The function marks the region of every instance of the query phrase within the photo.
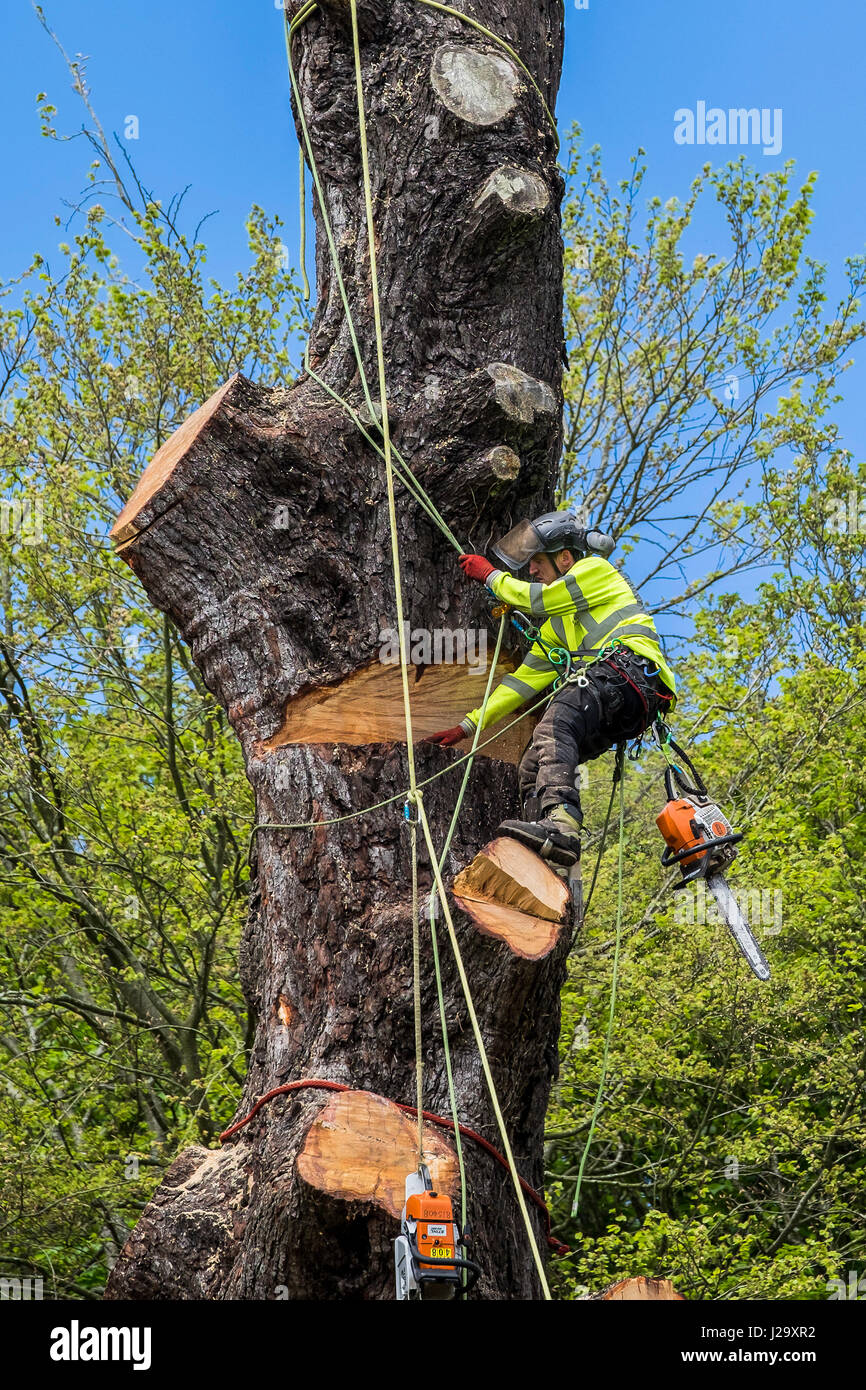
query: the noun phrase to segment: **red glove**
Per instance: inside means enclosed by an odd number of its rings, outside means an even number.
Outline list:
[[[456,727],[434,734],[423,739],[422,743],[436,745],[443,747],[450,747],[458,743],[468,736],[460,725]]]
[[[463,554],[457,559],[465,577],[483,582],[493,573],[496,567],[488,562],[483,556],[476,554]]]

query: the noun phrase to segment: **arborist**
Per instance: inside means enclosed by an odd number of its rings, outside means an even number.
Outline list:
[[[498,568],[479,554],[462,554],[458,560],[465,577],[483,582],[502,604],[543,624],[524,627],[533,644],[519,669],[503,678],[488,700],[482,727],[492,725],[524,703],[534,700],[556,680],[559,686],[538,723],[522,759],[518,773],[524,820],[506,820],[497,833],[516,839],[556,865],[570,866],[579,859],[582,816],[579,792],[579,764],[596,758],[617,744],[638,737],[657,717],[675,706],[675,680],[663,654],[652,616],[620,571],[607,560],[615,541],[599,531],[585,530],[573,513],[557,510],[518,524],[491,549],[503,566]],[[456,727],[430,736],[423,741],[448,747],[474,735],[482,713],[476,708]],[[512,576],[528,563],[530,582]]]

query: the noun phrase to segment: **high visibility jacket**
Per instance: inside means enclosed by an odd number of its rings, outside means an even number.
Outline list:
[[[545,585],[517,580],[506,571],[496,570],[487,578],[487,586],[503,602],[530,615],[536,627],[542,618],[546,619],[522,665],[512,674],[506,675],[490,695],[482,727],[491,725],[524,704],[535,700],[567,667],[554,665],[544,647],[568,649],[579,665],[581,659],[592,659],[599,649],[616,638],[654,665],[666,686],[675,694],[675,678],[663,655],[652,616],[620,571],[603,558],[591,555],[578,560],[562,577]],[[465,716],[477,728],[481,713],[480,707]],[[666,708],[674,708],[675,699]]]

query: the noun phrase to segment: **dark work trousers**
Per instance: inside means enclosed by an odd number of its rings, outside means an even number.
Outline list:
[[[565,684],[555,695],[539,721],[519,766],[519,784],[525,815],[532,820],[564,802],[580,811],[578,765],[596,758],[620,742],[636,738],[669,703],[660,697],[667,690],[657,677],[646,676],[653,664],[630,650],[619,648],[610,658],[616,666],[603,659],[584,668],[588,684],[582,687],[573,682]],[[640,690],[641,696],[625,678],[625,674]]]

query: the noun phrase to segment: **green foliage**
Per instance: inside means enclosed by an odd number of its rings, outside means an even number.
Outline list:
[[[798,192],[793,189],[793,165],[758,174],[741,158],[715,171],[706,165],[684,201],[654,197],[642,208],[646,168],[639,150],[629,176],[613,190],[604,176],[598,147],[582,154],[578,129],[574,129],[569,164],[570,190],[562,213],[565,242],[566,432],[558,493],[619,536],[621,557],[642,542],[641,559],[649,559],[643,579],[666,580],[665,612],[684,608],[712,582],[763,558],[739,501],[771,457],[805,447],[838,397],[837,383],[864,331],[858,297],[866,280],[866,257],[848,260],[848,292],[831,317],[826,316],[826,269],[805,255],[816,176],[811,173]],[[695,216],[714,230],[724,254],[696,247]],[[698,567],[698,559],[710,556],[708,574]]]
[[[287,384],[292,375],[290,351],[305,314],[276,224],[254,207],[249,222],[250,268],[229,287],[205,280],[205,244],[179,231],[176,203],[167,209],[110,165],[113,195],[78,213],[78,229],[53,259],[37,256],[27,274],[0,288],[0,722],[0,908],[3,924],[0,1000],[0,1219],[3,1271],[42,1274],[47,1292],[92,1297],[165,1166],[184,1142],[211,1141],[232,1112],[245,1074],[249,1022],[236,975],[239,934],[245,916],[252,800],[236,740],[169,621],[151,609],[136,579],[107,540],[107,532],[147,461],[188,415],[237,369]],[[107,146],[91,170],[94,195],[110,156]]]
[[[550,1118],[548,1166],[556,1229],[574,1248],[559,1277],[565,1297],[638,1273],[665,1275],[690,1299],[827,1298],[827,1280],[861,1268],[866,1257],[863,1003],[866,953],[862,924],[866,871],[866,816],[862,772],[866,759],[862,538],[833,528],[834,499],[859,491],[864,477],[834,451],[818,476],[815,452],[767,480],[765,502],[750,521],[785,567],[750,600],[724,594],[700,613],[696,648],[684,669],[689,704],[684,728],[702,732],[696,755],[707,782],[748,838],[729,877],[764,944],[774,975],[767,985],[754,980],[721,924],[694,899],[668,891],[656,862],[661,841],[651,821],[664,802],[656,754],[641,782],[632,776],[625,855],[626,909],[625,945],[605,1099],[587,1164],[577,1219],[571,1216],[576,1177],[599,1077],[611,978],[610,939],[615,910],[615,873],[610,852],[585,942],[579,946],[564,999],[563,1070]],[[597,818],[605,788],[593,787]]]
[[[601,1068],[609,999],[617,874],[609,851],[563,999],[562,1070],[550,1110],[546,1155],[555,1230],[574,1247],[556,1276],[563,1297],[636,1273],[669,1275],[689,1298],[826,1297],[826,1279],[864,1265],[863,1088],[864,694],[862,536],[839,520],[857,511],[866,479],[839,447],[828,417],[847,352],[863,333],[856,304],[864,263],[851,261],[851,296],[824,322],[824,271],[804,256],[814,178],[793,194],[790,169],[758,177],[739,163],[700,176],[685,203],[652,201],[642,233],[635,232],[642,166],[612,194],[594,151],[583,166],[575,155],[565,219],[568,433],[561,492],[619,516],[622,530],[660,535],[659,575],[676,553],[728,552],[666,605],[673,607],[760,556],[778,568],[752,595],[713,592],[696,616],[693,652],[683,667],[677,733],[697,740],[701,770],[748,839],[731,884],[748,893],[775,974],[767,986],[753,980],[723,928],[693,900],[691,921],[661,874],[654,816],[664,800],[657,754],[628,771],[624,947],[610,1063],[576,1217],[571,1206]],[[287,384],[292,343],[307,319],[278,231],[257,208],[249,221],[251,268],[229,288],[205,280],[205,244],[179,230],[179,201],[166,207],[119,169],[94,117],[90,196],[67,245],[0,290],[0,787],[0,911],[3,921],[0,1003],[0,1268],[43,1275],[52,1294],[90,1298],[178,1146],[212,1139],[232,1111],[244,1074],[249,1025],[235,974],[252,806],[236,742],[170,623],[152,610],[105,534],[149,456],[235,369]],[[726,257],[686,251],[698,199],[712,192],[730,243]],[[592,764],[587,810],[599,828],[608,798],[602,763]],[[678,502],[686,476],[701,494],[700,511]],[[40,96],[44,133],[56,140],[55,109]],[[71,63],[76,89],[89,102],[81,63]],[[724,394],[731,374],[745,386],[739,401]]]

